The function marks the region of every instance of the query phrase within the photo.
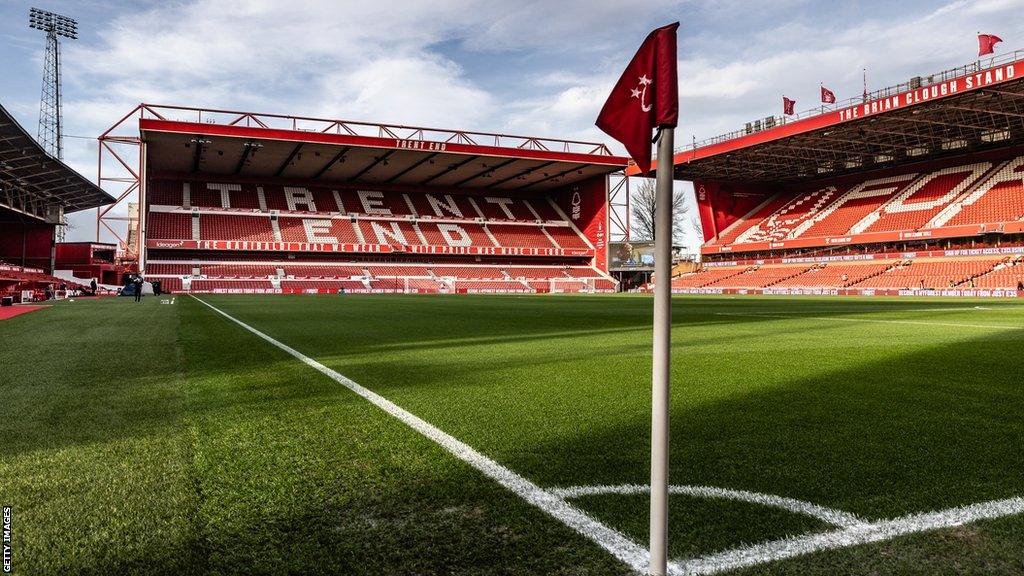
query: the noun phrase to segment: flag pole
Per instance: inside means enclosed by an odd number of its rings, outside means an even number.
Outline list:
[[[665,576],[667,571],[668,493],[670,360],[671,346],[671,263],[673,220],[673,161],[674,127],[659,127],[656,176],[655,281],[653,331],[652,401],[650,520],[650,547],[651,559],[649,571],[650,576]]]

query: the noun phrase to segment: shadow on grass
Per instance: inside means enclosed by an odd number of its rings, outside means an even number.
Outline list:
[[[759,383],[725,398],[695,402],[715,377],[691,383],[677,373],[671,422],[671,483],[705,485],[755,491],[797,498],[876,519],[1024,495],[1024,450],[1024,418],[1023,356],[1016,354],[1024,340],[1003,334],[930,348],[819,375]],[[591,427],[571,439],[564,436],[554,443],[509,448],[497,456],[500,461],[546,485],[648,483],[649,421],[645,418],[614,426]],[[704,542],[726,542],[737,528],[736,524],[705,522],[691,512],[678,512],[671,522],[678,526],[701,525]],[[765,522],[764,533],[773,533],[772,521],[751,512],[743,524]],[[693,555],[692,542],[673,541],[677,555]],[[632,537],[645,541],[646,525],[634,519]],[[586,503],[599,517],[608,513],[598,498]],[[646,501],[640,499],[634,512],[640,519],[647,516]]]
[[[695,390],[682,392],[673,414],[673,483],[732,487],[795,497],[877,518],[1023,494],[1024,483],[1016,472],[1024,462],[1019,446],[1024,433],[1018,414],[1024,406],[1024,391],[1017,383],[1024,359],[1012,352],[1023,342],[1020,332],[1006,331],[969,339],[943,328],[945,335],[964,339],[931,347],[916,344],[904,354],[868,355],[868,362],[844,361],[830,370],[828,354],[819,353],[825,369],[813,374],[760,375],[756,365],[742,368],[751,385],[733,377],[726,382],[736,390],[725,398],[705,394],[723,374],[700,374]],[[644,354],[650,347],[644,332],[646,305],[614,318],[617,329],[550,331],[585,324],[595,311],[589,302],[561,311],[548,327],[485,310],[480,325],[449,319],[450,310],[437,313],[430,328],[400,311],[393,311],[399,330],[372,316],[382,311],[329,312],[298,327],[274,324],[276,314],[258,315],[225,299],[224,309],[385,394],[407,387],[425,387],[444,397],[468,381],[474,385],[504,359],[480,363],[452,344],[537,346],[529,358],[510,357],[516,368],[528,373],[560,360],[584,362],[596,352]],[[588,418],[585,426],[566,425],[552,435],[505,434],[536,422],[521,414],[480,411],[469,396],[436,406],[398,401],[406,408],[438,424],[447,418],[429,411],[452,414],[443,428],[543,485],[647,482],[647,416],[626,419],[609,417],[602,424]],[[779,318],[718,317],[705,321],[716,310],[763,310],[766,302],[713,300],[696,309],[676,302],[675,327],[686,329],[695,326],[765,327],[766,337],[831,330],[836,326],[818,322],[779,330]],[[881,314],[935,307],[956,315],[964,310],[962,302],[928,302],[846,303],[835,311],[836,316]],[[703,544],[677,544],[681,553],[707,552],[735,539],[736,522],[710,525]],[[579,337],[629,335],[629,342],[600,347],[563,348]],[[350,335],[342,329],[345,347],[310,334],[328,335],[343,314],[358,339],[349,347]],[[778,532],[780,520],[765,519],[764,510],[745,515],[742,524],[767,522],[765,533]],[[750,333],[701,339],[702,344],[726,345]],[[434,362],[412,353],[434,349],[451,351]],[[350,359],[389,349],[396,355],[368,361]],[[609,513],[594,502],[590,504],[599,515]],[[452,363],[467,363],[452,373]],[[459,339],[437,342],[457,333]],[[473,408],[460,414],[460,405]]]

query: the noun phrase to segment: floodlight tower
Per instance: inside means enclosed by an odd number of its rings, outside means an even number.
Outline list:
[[[59,37],[77,39],[77,22],[72,18],[31,7],[29,14],[29,27],[46,32],[47,39],[37,138],[41,146],[48,152],[59,159],[63,159],[63,151],[61,127],[62,117],[60,58],[60,46]]]

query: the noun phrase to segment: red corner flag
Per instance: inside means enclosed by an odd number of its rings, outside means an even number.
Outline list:
[[[978,34],[979,48],[979,57],[985,55],[994,53],[995,44],[1003,42],[1002,39],[997,36],[988,34]]]
[[[821,85],[821,102],[824,104],[834,104],[836,101],[836,97],[834,93],[830,90]]]
[[[604,105],[596,121],[596,125],[607,134],[622,143],[643,173],[650,172],[652,132],[655,127],[675,127],[678,119],[678,94],[676,33],[679,22],[655,30],[649,34],[619,79]]]
[[[788,98],[788,97],[783,96],[783,110],[785,115],[794,115],[794,108],[796,101]]]

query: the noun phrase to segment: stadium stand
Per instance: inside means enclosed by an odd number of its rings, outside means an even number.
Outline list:
[[[597,143],[243,112],[141,104],[106,133],[131,131],[136,120],[141,142],[146,142],[138,180],[142,207],[139,230],[140,264],[147,279],[162,280],[166,289],[195,292],[311,293],[346,292],[508,292],[615,291],[619,285],[606,273],[609,214],[609,174],[623,170],[629,161]]]
[[[113,258],[113,246],[85,243],[76,248],[57,242],[56,227],[67,214],[93,209],[114,202],[114,198],[44,150],[4,107],[0,106],[0,295],[10,299],[7,303],[43,299],[46,294],[57,295],[62,284],[70,290],[84,289],[94,278],[103,283],[103,273],[116,274]],[[92,255],[109,249],[110,262],[95,262]],[[56,268],[59,261],[75,268]],[[80,279],[75,277],[76,272],[86,276]]]
[[[444,194],[231,183],[196,180],[155,179],[152,184],[153,197],[147,238],[176,247],[175,241],[259,243],[297,243],[303,245],[353,246],[353,252],[389,250],[404,253],[421,247],[443,253],[456,249],[537,249],[558,254],[560,250],[593,251],[591,243],[568,222],[558,216],[558,210],[544,197],[515,198],[498,195],[475,197],[463,194]],[[198,292],[311,292],[499,292],[614,291],[617,283],[594,267],[578,265],[579,258],[565,259],[557,266],[491,265],[449,261],[435,265],[428,260],[405,263],[323,257],[314,262],[286,262],[273,255],[246,253],[242,247],[237,254],[248,254],[248,262],[221,261],[216,254],[203,254],[202,261],[179,263],[171,259],[151,259],[147,278],[175,280],[164,284],[165,288]]]
[[[459,266],[433,266],[428,269],[436,276],[441,277],[461,278],[468,279],[506,279],[506,274],[498,266],[477,266],[473,267]]]
[[[936,289],[957,287],[971,282],[973,278],[991,271],[1000,260],[985,259],[973,260],[956,260],[924,261],[908,260],[895,265],[883,274],[866,279],[854,285],[860,288]]]
[[[192,222],[192,218],[191,214],[179,213],[151,213],[149,225],[151,237],[163,239],[193,239]]]
[[[962,194],[965,189],[980,178],[991,167],[991,163],[982,163],[939,170],[926,175],[885,204],[870,217],[865,220],[856,232],[902,231],[919,229],[929,222],[936,214],[936,210],[945,206]]]
[[[951,206],[945,215],[936,218],[934,226],[952,226],[968,224],[997,224],[1019,220],[1024,217],[1024,187],[1022,181],[1024,166],[1024,155],[1014,159],[1002,166],[985,182],[959,202]]]
[[[693,182],[703,237],[701,269],[673,278],[672,289],[683,292],[812,293],[1019,297],[1017,268],[1024,253],[1024,136],[1007,118],[1019,118],[1017,107],[1024,94],[1024,78],[1017,74],[1024,53],[1020,51],[912,78],[910,82],[876,90],[826,108],[748,123],[741,129],[683,147],[674,154],[674,178]],[[640,174],[638,167],[629,167],[626,175]]]
[[[811,267],[804,265],[799,266],[754,266],[738,274],[710,283],[709,286],[720,288],[767,288],[798,275],[808,271]]]
[[[193,221],[198,220],[200,233],[199,240],[223,240],[238,241],[271,242],[276,240],[272,227],[270,218],[263,216],[232,216],[216,214],[200,214],[197,218],[193,216]]]
[[[816,290],[836,290],[849,289],[849,293],[862,293],[866,290],[913,291],[924,293],[950,289],[980,289],[1015,290],[1024,279],[1024,255],[999,257],[881,259],[854,263],[828,262],[752,266],[741,264],[707,267],[698,272],[677,277],[672,280],[672,290],[683,292],[702,289],[715,290]]]
[[[63,285],[69,290],[86,291],[91,289],[85,282],[76,282],[68,279],[56,277],[46,273],[40,269],[24,267],[0,262],[0,297],[7,296],[16,296],[18,301],[34,301],[43,300],[47,289],[55,289]],[[30,298],[24,299],[25,292],[31,294]]]
[[[165,280],[164,286],[171,290],[183,290],[185,280],[191,292],[235,292],[248,289],[263,291],[313,291],[336,292],[343,288],[348,292],[407,291],[426,292],[528,292],[577,291],[614,291],[617,284],[589,266],[501,266],[466,264],[462,265],[413,265],[369,262],[365,263],[313,262],[245,263],[151,261],[149,278]],[[238,282],[238,280],[262,279],[268,282]]]
[[[707,268],[695,273],[683,275],[673,279],[672,283],[673,289],[698,288],[702,288],[745,272],[749,268],[745,266],[729,266],[731,267]]]
[[[887,261],[882,263],[846,264],[822,264],[811,268],[804,273],[784,280],[774,285],[779,288],[845,288],[884,273],[893,265]]]
[[[501,224],[482,224],[480,218],[464,218],[457,202],[435,204],[438,218],[421,218],[410,214],[399,220],[385,218],[399,214],[376,214],[364,217],[352,216],[339,217],[337,213],[302,212],[317,218],[300,217],[292,210],[276,219],[279,233],[275,235],[273,213],[253,210],[238,214],[225,213],[220,205],[211,210],[164,205],[151,212],[149,238],[163,240],[220,240],[270,242],[279,241],[312,243],[328,238],[341,243],[414,245],[555,248],[591,248],[587,240],[563,221],[548,221],[542,226],[534,219],[518,221],[507,219]],[[299,202],[298,208],[316,208],[311,199],[308,204]],[[158,189],[165,193],[170,187],[162,181]],[[204,189],[204,185],[191,185],[192,190]],[[498,205],[506,207],[518,204],[509,202]],[[196,220],[199,224],[198,236],[194,232]],[[449,209],[452,215],[440,214]],[[444,222],[427,221],[444,218]]]
[[[875,232],[906,232],[953,226],[989,224],[995,226],[1024,219],[1024,155],[996,165],[988,162],[955,165],[921,174],[910,172],[882,178],[865,179],[840,188],[830,185],[804,192],[784,193],[736,223],[710,245],[731,244],[735,250],[745,244],[812,238],[824,238]]]
[[[986,289],[993,289],[1010,290],[1019,289],[1024,282],[1024,263],[1021,262],[1022,256],[1018,257],[1006,262],[1002,262],[990,271],[975,278],[976,287]]]

